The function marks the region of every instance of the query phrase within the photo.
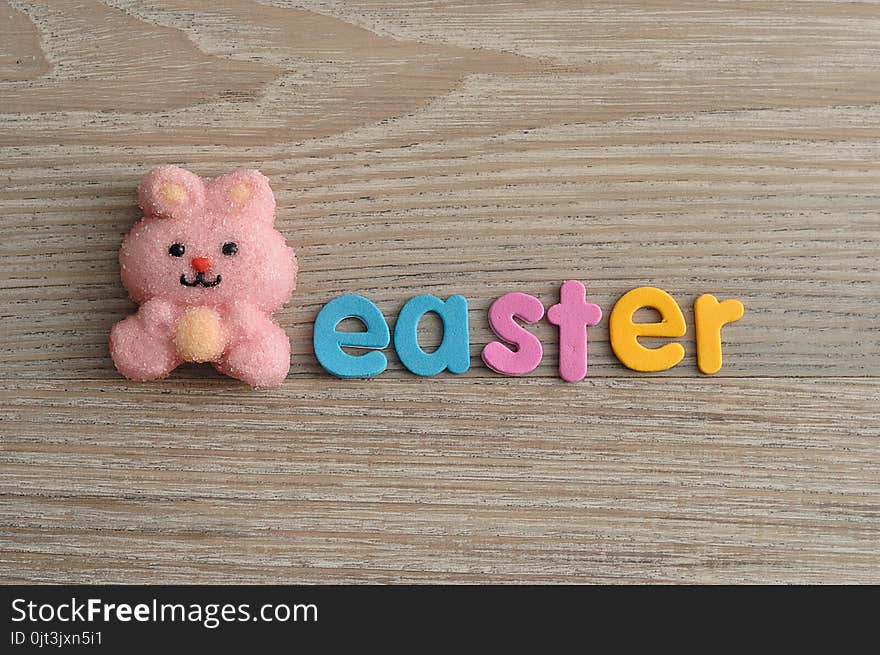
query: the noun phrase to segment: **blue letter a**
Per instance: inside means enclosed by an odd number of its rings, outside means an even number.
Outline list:
[[[451,373],[460,374],[466,372],[470,364],[468,318],[468,308],[466,299],[460,295],[453,296],[444,302],[433,295],[422,295],[413,298],[404,305],[397,320],[394,333],[394,343],[399,359],[408,370],[420,376],[432,376],[448,369]],[[420,320],[428,312],[435,312],[443,322],[444,332],[440,346],[432,353],[425,353],[418,344],[417,328]]]

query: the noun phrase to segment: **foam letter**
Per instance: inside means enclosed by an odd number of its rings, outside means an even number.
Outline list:
[[[356,295],[343,295],[332,300],[323,307],[315,320],[313,341],[315,354],[322,367],[334,375],[344,378],[366,378],[378,375],[385,370],[387,363],[386,356],[377,350],[360,355],[351,355],[342,350],[342,346],[372,349],[381,349],[388,346],[390,339],[389,329],[386,320],[376,305],[364,297]],[[337,332],[336,327],[345,318],[356,318],[364,324],[366,331],[360,332]]]
[[[513,316],[530,323],[538,322],[544,316],[544,308],[541,302],[533,296],[517,292],[504,295],[495,300],[489,310],[489,322],[492,329],[497,336],[507,342],[516,345],[516,351],[497,341],[489,342],[482,351],[482,359],[493,371],[509,375],[523,375],[531,372],[539,365],[544,353],[539,339],[514,321]]]
[[[713,374],[720,370],[722,363],[721,328],[725,324],[739,320],[744,315],[744,307],[740,301],[731,299],[719,303],[716,297],[710,294],[705,294],[697,298],[694,304],[694,311],[698,368],[705,374]]]
[[[409,371],[417,375],[429,377],[446,370],[458,374],[467,372],[470,362],[467,300],[462,296],[456,294],[444,302],[435,296],[421,295],[413,298],[404,305],[398,317],[394,334],[394,343],[399,359]],[[444,328],[443,338],[439,347],[432,353],[425,353],[419,345],[417,329],[420,319],[428,312],[434,312],[441,318]]]
[[[586,302],[586,289],[580,281],[570,280],[563,283],[560,290],[560,303],[549,307],[547,314],[548,320],[559,327],[559,374],[565,380],[571,382],[582,380],[587,373],[587,326],[597,325],[603,313],[598,305]]]
[[[646,372],[654,372],[666,370],[676,365],[684,356],[684,348],[679,343],[670,343],[654,349],[642,346],[636,339],[641,336],[654,337],[682,337],[686,332],[686,324],[679,305],[666,291],[652,287],[642,287],[631,290],[622,296],[612,309],[609,322],[610,338],[613,351],[620,361],[627,367],[634,370]],[[634,312],[643,307],[655,308],[661,314],[661,321],[657,323],[633,323]]]

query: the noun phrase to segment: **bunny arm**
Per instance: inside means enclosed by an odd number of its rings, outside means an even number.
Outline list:
[[[290,364],[290,342],[285,332],[268,314],[245,302],[238,302],[228,309],[226,324],[233,336],[225,352],[214,365],[218,371],[241,380],[254,387],[274,387],[280,385],[288,375]]]
[[[180,363],[174,343],[173,328],[180,314],[180,309],[171,302],[160,299],[150,299],[143,303],[136,314],[127,317],[113,326],[110,336],[110,351],[115,367],[127,378],[139,381],[157,380],[167,377]]]

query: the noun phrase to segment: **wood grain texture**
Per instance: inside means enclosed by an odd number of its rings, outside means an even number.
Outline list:
[[[562,2],[448,3],[11,0],[0,12],[0,580],[51,582],[528,582],[880,582],[880,213],[880,5],[873,2]],[[279,317],[294,343],[291,377],[279,390],[254,392],[203,367],[184,367],[163,384],[130,384],[115,373],[106,348],[109,326],[133,310],[119,281],[116,253],[122,236],[137,217],[134,188],[146,168],[176,163],[209,177],[245,165],[269,174],[278,199],[278,224],[301,258],[299,289]],[[415,380],[389,351],[389,370],[377,381],[339,381],[322,372],[310,349],[312,322],[323,303],[344,291],[368,295],[392,321],[407,298],[420,293],[464,294],[471,305],[472,370],[465,375]],[[485,317],[493,298],[512,289],[532,293],[549,306],[569,277],[583,280],[606,317],[591,333],[589,378],[573,386],[558,380],[555,327],[543,323],[534,330],[546,345],[544,363],[527,379],[504,379],[479,364],[479,349],[492,338]],[[636,374],[621,367],[608,347],[607,314],[621,293],[647,282],[677,297],[690,324],[683,364],[661,375]],[[743,300],[746,317],[725,329],[724,368],[716,377],[699,376],[694,358],[692,302],[704,291]]]

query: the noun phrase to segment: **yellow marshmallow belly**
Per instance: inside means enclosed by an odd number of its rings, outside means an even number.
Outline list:
[[[202,363],[217,360],[226,348],[228,340],[219,315],[215,310],[208,307],[194,307],[185,311],[178,321],[175,332],[175,343],[178,356],[184,361]]]

